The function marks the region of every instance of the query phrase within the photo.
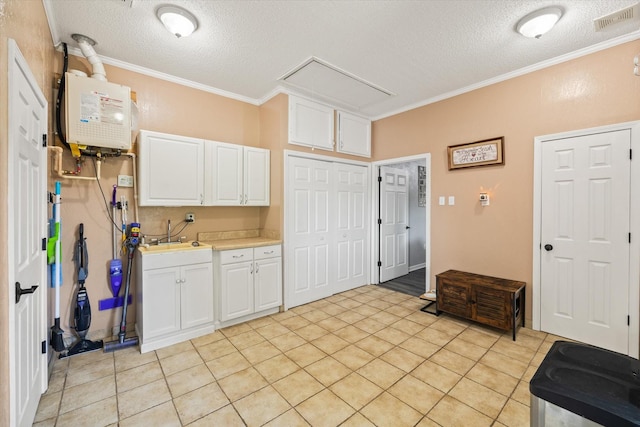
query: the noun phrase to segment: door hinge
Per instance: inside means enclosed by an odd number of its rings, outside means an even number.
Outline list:
[[[42,246],[41,250],[44,251],[48,250],[47,249],[47,238],[42,238]]]
[[[379,260],[377,264],[379,268],[380,267],[382,266],[382,262],[380,261]]]
[[[628,242],[631,243],[631,233],[628,233]]]
[[[629,152],[629,159],[632,160],[632,149],[630,149]]]
[[[378,182],[382,182],[382,177],[380,176],[378,176]]]
[[[47,146],[47,134],[43,134],[42,137],[42,141],[43,145],[42,146],[46,148]]]
[[[378,225],[381,225],[382,224],[382,220],[380,219],[377,220]]]
[[[628,314],[627,319],[627,324],[629,327],[630,323],[630,317]]]
[[[46,340],[45,340],[41,342],[41,352],[42,354],[46,354],[47,352],[47,344]]]

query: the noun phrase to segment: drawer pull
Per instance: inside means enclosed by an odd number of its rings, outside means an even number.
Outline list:
[[[231,257],[235,258],[235,259],[244,257],[244,254],[240,254],[242,255],[234,255]]]
[[[266,254],[270,254],[274,253],[274,250],[270,250],[272,251],[264,251],[265,256]]]

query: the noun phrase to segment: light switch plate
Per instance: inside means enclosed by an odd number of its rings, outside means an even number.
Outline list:
[[[445,204],[445,196],[440,196],[439,199],[439,204],[440,206],[444,206]]]
[[[448,205],[451,206],[455,205],[455,196],[449,196],[448,199]]]

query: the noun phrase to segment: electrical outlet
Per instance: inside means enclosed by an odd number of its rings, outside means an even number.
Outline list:
[[[192,213],[187,213],[185,216],[185,221],[188,222],[195,222],[195,215]]]
[[[123,175],[118,175],[118,186],[121,187],[133,187],[133,176]]]

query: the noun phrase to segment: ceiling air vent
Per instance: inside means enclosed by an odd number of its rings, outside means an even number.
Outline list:
[[[595,19],[594,21],[595,31],[601,31],[614,25],[629,21],[639,20],[640,16],[640,2],[634,5],[620,10],[605,16]]]

